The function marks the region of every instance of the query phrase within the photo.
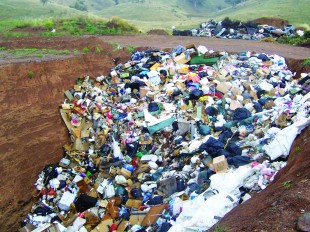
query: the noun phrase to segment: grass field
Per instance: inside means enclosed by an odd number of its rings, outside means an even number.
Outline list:
[[[32,21],[36,19],[49,18],[77,17],[83,15],[94,17],[95,14],[98,18],[110,19],[114,16],[122,18],[134,24],[143,32],[153,29],[164,29],[171,33],[171,27],[175,26],[179,29],[186,29],[198,27],[200,23],[212,19],[222,20],[226,17],[245,21],[262,17],[274,17],[286,19],[292,24],[298,26],[310,23],[310,0],[250,0],[233,8],[223,0],[204,0],[202,5],[196,7],[187,0],[172,0],[168,1],[164,0],[145,0],[144,3],[134,3],[137,1],[127,0],[119,0],[119,4],[115,5],[113,0],[84,0],[89,12],[84,12],[76,10],[70,7],[74,4],[76,0],[49,0],[49,3],[44,5],[38,0],[0,0],[0,20],[8,20],[14,24],[13,19],[20,19],[24,21]],[[3,31],[0,21],[0,32]],[[6,25],[7,29],[11,25]]]
[[[235,8],[230,8],[217,12],[221,14],[216,15],[216,19],[221,19],[227,16],[233,19],[244,20],[251,20],[256,19],[262,17],[275,17],[285,19],[289,21],[289,23],[295,25],[310,24],[310,0],[251,0],[240,5]]]

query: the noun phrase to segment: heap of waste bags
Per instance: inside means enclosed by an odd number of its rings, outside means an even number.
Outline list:
[[[304,74],[299,78],[287,68],[284,58],[277,55],[256,54],[248,52],[232,55],[222,52],[209,51],[205,46],[190,45],[185,47],[179,45],[169,53],[155,49],[132,53],[132,59],[126,63],[117,65],[108,76],[88,77],[78,78],[73,88],[65,92],[66,99],[59,109],[73,143],[64,146],[65,154],[59,163],[48,165],[44,168],[35,184],[38,191],[37,200],[24,222],[24,227],[19,231],[56,231],[60,232],[109,231],[168,231],[207,230],[237,205],[250,198],[250,192],[265,189],[281,168],[285,166],[290,147],[297,134],[309,124],[309,74]]]
[[[297,36],[295,35],[303,36],[304,31],[298,30],[292,25],[286,25],[281,28],[277,28],[271,25],[263,24],[265,25],[259,25],[251,21],[243,23],[239,21],[233,21],[226,17],[223,21],[219,21],[211,20],[208,22],[204,22],[199,25],[199,28],[195,28],[188,30],[178,30],[175,28],[173,28],[172,34],[176,36],[188,36],[209,37],[213,37],[229,39],[259,40],[270,37],[277,38],[284,35],[287,36]]]

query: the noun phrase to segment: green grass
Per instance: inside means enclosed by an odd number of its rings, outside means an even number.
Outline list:
[[[283,182],[283,187],[288,190],[289,189],[292,187],[293,183],[293,182],[294,181],[291,180]]]
[[[33,73],[32,71],[28,71],[28,75],[27,73],[28,77],[28,78],[32,79],[34,74]]]
[[[303,61],[303,65],[306,66],[306,65],[310,65],[310,57],[308,58]],[[300,150],[297,151],[301,151],[301,149],[300,147],[298,147]],[[296,148],[296,149],[297,149],[298,148]]]
[[[82,50],[83,53],[87,53],[91,51],[90,50],[88,47],[84,47]]]
[[[43,35],[50,37],[56,35],[47,32],[56,27],[56,34],[63,35],[62,33],[73,35],[90,34],[118,34],[130,32],[135,33],[140,31],[145,32],[152,29],[163,29],[171,32],[171,26],[175,26],[179,29],[186,29],[198,27],[200,23],[212,19],[222,20],[226,17],[245,21],[263,17],[274,17],[286,19],[293,25],[309,28],[310,16],[310,7],[309,0],[249,0],[232,8],[225,0],[204,0],[202,5],[195,9],[193,4],[188,0],[169,0],[171,1],[159,0],[153,1],[147,0],[143,3],[133,3],[127,0],[119,0],[120,4],[115,5],[113,0],[84,0],[89,12],[84,12],[68,7],[76,2],[73,0],[54,0],[44,5],[38,0],[0,0],[0,33],[11,31],[15,28],[22,29],[30,25],[43,27],[46,31]],[[113,21],[115,16],[124,19],[128,21],[118,19],[119,25],[113,28],[105,28],[104,25],[109,20]],[[84,20],[83,24],[78,24],[81,20],[75,20],[81,17],[88,18],[104,22],[103,24],[94,23]],[[70,22],[62,24],[53,19],[64,19],[75,18]],[[131,28],[127,21],[137,26],[137,28]],[[6,20],[5,24],[1,20]]]
[[[132,53],[135,49],[137,47],[133,46],[128,46],[127,49],[129,53]]]
[[[14,58],[36,57],[37,57],[41,58],[50,55],[67,55],[71,53],[69,50],[63,50],[45,49],[30,48],[14,49],[7,49],[3,47],[1,47],[0,51],[5,52],[9,57]]]
[[[44,5],[38,0],[0,0],[0,20],[23,19],[27,19],[53,17],[71,17],[79,15],[83,15],[83,13],[81,12],[63,5],[54,3],[49,3]]]
[[[214,232],[227,232],[227,228],[223,227],[224,226],[217,225],[214,230]]]
[[[310,20],[310,5],[308,0],[249,0],[241,5],[239,5],[235,8],[228,8],[221,11],[219,15],[213,14],[218,19],[222,19],[226,17],[229,17],[233,19],[244,20],[251,20],[263,17],[273,17],[280,18],[288,20],[290,24],[296,25],[305,24],[309,24]]]
[[[18,20],[14,20],[0,21],[0,35],[3,35],[7,37],[19,37],[33,35],[36,33],[38,33],[43,36],[50,37],[56,36],[73,35],[79,36],[80,35],[92,35],[115,34],[124,34],[122,33],[130,34],[138,32],[138,28],[124,20],[115,17],[109,20],[104,20],[103,18],[93,17],[81,17],[69,18],[54,18],[31,20],[26,21]],[[30,27],[27,32],[20,31],[27,27]],[[55,32],[50,31],[55,28]]]

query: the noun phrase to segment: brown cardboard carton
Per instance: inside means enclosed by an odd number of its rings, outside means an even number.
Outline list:
[[[190,55],[189,57],[188,55],[187,60],[186,57],[185,53],[181,53],[181,54],[175,57],[174,60],[177,64],[184,64],[190,61],[191,59]]]
[[[74,90],[77,91],[81,91],[81,86],[79,85],[74,85]]]
[[[216,173],[226,173],[228,170],[228,164],[225,156],[223,154],[222,156],[216,157],[213,159],[213,166],[215,170]]]
[[[142,201],[141,200],[129,199],[128,199],[125,206],[129,208],[134,208],[138,209],[142,204]]]

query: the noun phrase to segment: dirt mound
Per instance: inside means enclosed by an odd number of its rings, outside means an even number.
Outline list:
[[[169,35],[167,31],[159,29],[154,29],[149,31],[146,33],[149,35]]]
[[[265,24],[277,27],[277,28],[281,28],[285,25],[288,25],[289,24],[288,20],[286,20],[279,18],[270,18],[262,17],[264,18],[259,18],[252,21],[260,25]]]

